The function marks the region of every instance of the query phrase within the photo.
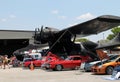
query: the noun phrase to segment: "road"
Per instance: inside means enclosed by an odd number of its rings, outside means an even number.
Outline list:
[[[50,70],[48,71],[41,69],[38,68],[34,70],[25,69],[21,68],[11,68],[9,69],[0,69],[0,82],[110,82],[110,80],[106,80],[102,78],[105,77],[110,77],[110,75],[95,75],[90,72],[80,72],[77,70],[60,71],[52,71]],[[115,82],[116,82],[120,81],[120,80],[115,80]]]

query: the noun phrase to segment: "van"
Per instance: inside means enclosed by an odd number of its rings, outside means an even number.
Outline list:
[[[42,57],[41,53],[30,53],[29,55],[34,59],[41,59]]]

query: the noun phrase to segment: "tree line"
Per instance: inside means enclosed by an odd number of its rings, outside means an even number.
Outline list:
[[[111,29],[112,34],[109,34],[105,40],[103,41],[108,41],[113,39],[120,31],[120,26],[116,27],[115,27]],[[80,38],[75,40],[77,42],[81,42],[90,41],[86,38]],[[101,41],[102,41],[102,40],[101,39]]]

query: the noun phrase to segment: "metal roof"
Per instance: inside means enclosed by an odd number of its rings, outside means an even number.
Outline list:
[[[0,30],[0,39],[31,39],[34,33],[34,31],[30,31],[20,30]]]

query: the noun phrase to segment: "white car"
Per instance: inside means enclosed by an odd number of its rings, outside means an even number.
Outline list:
[[[41,59],[42,57],[41,53],[30,53],[29,55],[34,59]]]

